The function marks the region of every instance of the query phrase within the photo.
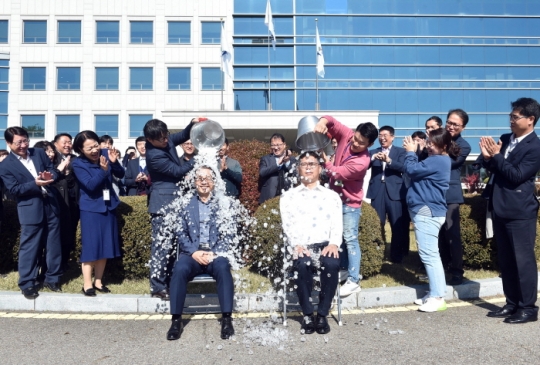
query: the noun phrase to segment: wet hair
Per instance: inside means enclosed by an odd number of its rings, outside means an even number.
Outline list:
[[[114,143],[113,138],[111,136],[107,135],[100,136],[98,141],[101,145],[101,143],[110,143],[112,146]]]
[[[46,151],[49,147],[54,151],[55,150],[53,145],[51,142],[44,140],[43,141],[39,141],[34,144],[34,148],[38,148],[42,149]]]
[[[136,145],[140,142],[146,142],[146,137],[142,136],[139,136],[135,141],[135,145]]]
[[[430,142],[438,148],[446,152],[450,157],[457,158],[461,152],[461,148],[454,142],[451,135],[447,130],[443,128],[439,128],[430,132],[429,137]]]
[[[393,137],[395,133],[395,129],[393,127],[389,126],[384,126],[379,129],[379,133],[381,133],[381,132],[386,130],[387,131],[388,131]]]
[[[146,139],[158,140],[168,135],[169,131],[166,123],[158,119],[150,119],[145,125],[143,129],[143,133]]]
[[[224,143],[226,146],[229,146],[229,142],[227,138],[225,138]]]
[[[374,143],[378,136],[378,131],[374,124],[370,122],[366,122],[368,123],[362,123],[358,125],[355,131],[360,133],[363,137],[367,138],[370,144]]]
[[[447,120],[452,114],[456,114],[463,122],[463,124],[464,128],[467,124],[469,120],[468,114],[463,110],[461,109],[452,109],[454,110],[450,110],[447,115]]]
[[[443,123],[441,118],[437,116],[432,116],[426,120],[425,124],[427,127],[427,122],[431,121],[429,120],[434,120],[437,124],[439,128],[443,126],[442,125]]]
[[[16,135],[24,137],[29,138],[28,132],[24,128],[20,127],[10,127],[5,129],[4,135],[5,141],[8,143],[13,143],[13,137]]]
[[[535,127],[537,122],[540,117],[540,106],[538,102],[534,99],[530,98],[520,98],[515,101],[511,103],[512,111],[517,110],[522,116],[529,117],[534,116],[534,120],[533,124]]]
[[[427,137],[426,134],[422,131],[414,131],[416,132],[412,133],[411,138],[417,138],[424,139],[424,141]]]
[[[280,139],[283,143],[287,142],[285,140],[285,138],[282,134],[278,133],[275,133],[271,136],[270,141],[271,141],[275,139]]]
[[[86,130],[77,134],[74,139],[73,146],[73,150],[77,153],[81,155],[84,155],[83,150],[82,150],[84,142],[87,140],[93,140],[97,142],[98,143],[100,143],[100,139],[96,133],[90,130]]]
[[[320,165],[321,164],[322,166],[322,159],[319,153],[315,151],[304,151],[298,156],[297,160],[300,161],[308,157],[312,156],[316,158]]]
[[[53,143],[55,143],[59,141],[61,137],[67,137],[71,140],[73,140],[73,137],[68,133],[61,133],[57,134],[54,138]]]

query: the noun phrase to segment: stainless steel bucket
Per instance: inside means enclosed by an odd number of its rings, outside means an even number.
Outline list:
[[[317,151],[325,148],[329,144],[331,140],[327,135],[319,133],[314,132],[314,129],[319,120],[319,118],[315,116],[306,116],[301,119],[298,124],[297,136],[296,143],[296,147],[303,151]]]
[[[199,150],[202,148],[209,148],[218,149],[224,144],[225,140],[225,133],[223,129],[219,123],[210,119],[205,121],[194,124],[190,132],[190,137],[191,141],[195,147]]]

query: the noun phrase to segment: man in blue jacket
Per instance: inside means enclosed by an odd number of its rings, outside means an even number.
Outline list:
[[[170,227],[162,227],[166,208],[174,199],[179,190],[176,184],[181,181],[184,177],[194,166],[194,160],[186,161],[180,159],[175,147],[190,139],[190,132],[193,124],[206,118],[194,118],[184,130],[178,133],[170,134],[167,125],[159,119],[152,119],[146,123],[143,130],[146,141],[146,166],[152,180],[148,210],[151,215],[152,231],[152,239],[150,269],[150,276],[151,296],[165,300],[169,300],[168,286],[171,269],[174,261],[172,257],[174,239]]]
[[[170,287],[172,323],[167,335],[168,340],[178,340],[183,330],[181,317],[187,292],[187,285],[194,277],[200,274],[208,274],[216,280],[219,301],[222,313],[221,334],[221,339],[227,339],[234,334],[234,330],[231,317],[233,306],[234,287],[229,260],[224,255],[228,254],[229,247],[227,241],[218,229],[217,222],[217,215],[219,206],[213,195],[215,184],[215,175],[209,167],[202,167],[195,173],[195,193],[184,211],[180,212],[179,218],[181,226],[178,233],[178,258],[174,268]]]
[[[40,258],[45,248],[47,269],[43,285],[52,291],[60,292],[59,279],[62,273],[61,265],[62,261],[62,255],[60,234],[59,209],[55,190],[48,187],[58,179],[58,172],[54,168],[51,161],[42,149],[29,148],[29,136],[27,131],[20,127],[10,127],[5,130],[5,140],[12,153],[0,164],[0,173],[7,189],[17,199],[18,214],[21,227],[18,268],[19,274],[19,280],[18,284],[24,296],[29,300],[38,297],[41,284],[37,281]]]

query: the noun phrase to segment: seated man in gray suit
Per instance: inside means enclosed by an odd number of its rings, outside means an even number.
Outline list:
[[[272,153],[261,158],[259,165],[259,193],[260,191],[259,205],[268,200],[277,196],[281,195],[282,190],[288,190],[291,184],[287,178],[289,174],[294,172],[294,166],[297,160],[291,156],[291,151],[287,150],[287,146],[285,142],[285,138],[282,134],[274,133],[270,140]]]

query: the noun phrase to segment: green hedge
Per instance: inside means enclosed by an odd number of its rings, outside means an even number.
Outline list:
[[[262,272],[272,278],[280,277],[283,264],[283,232],[281,228],[281,218],[279,212],[279,196],[267,201],[256,210],[255,215],[258,224],[252,228],[251,234],[253,239],[245,253],[247,263],[254,270]],[[362,253],[361,266],[361,273],[363,277],[367,277],[372,276],[380,272],[383,263],[384,249],[380,226],[380,221],[375,210],[368,203],[363,203],[362,208],[362,214],[359,227],[359,239]]]

